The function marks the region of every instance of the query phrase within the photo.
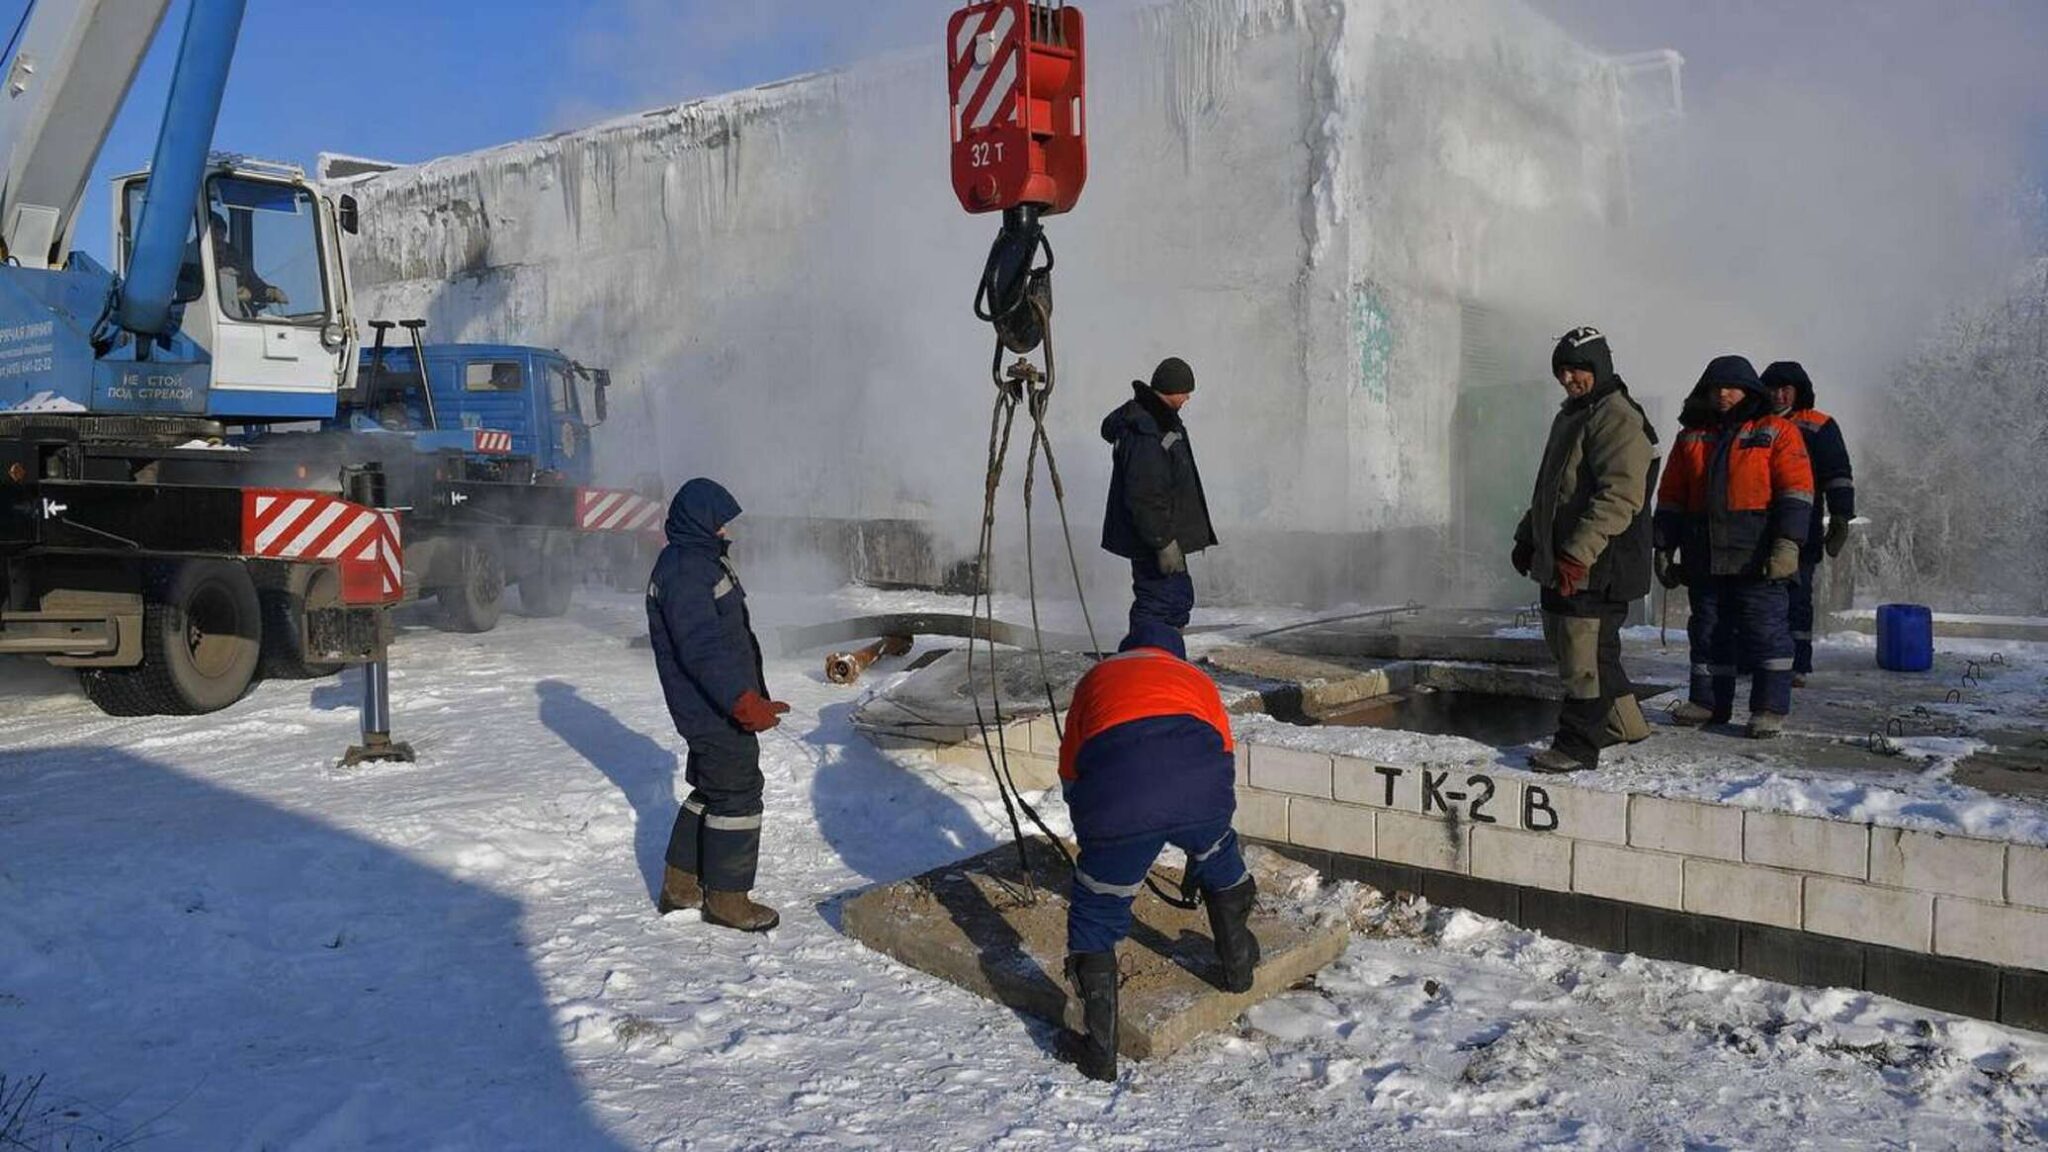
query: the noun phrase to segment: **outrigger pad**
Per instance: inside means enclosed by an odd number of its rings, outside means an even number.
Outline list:
[[[1070,870],[1046,839],[1034,838],[1026,842],[1037,887],[1024,883],[1014,844],[862,893],[844,905],[846,933],[872,949],[1008,1007],[1078,1029],[1082,1006],[1063,976]],[[1119,1052],[1130,1059],[1164,1057],[1205,1032],[1227,1027],[1250,1006],[1294,986],[1338,958],[1348,942],[1348,924],[1336,906],[1313,911],[1289,907],[1285,900],[1313,871],[1264,850],[1247,846],[1245,856],[1262,890],[1251,924],[1263,954],[1250,992],[1232,995],[1216,987],[1217,967],[1206,911],[1169,906],[1146,888],[1136,900],[1134,932],[1120,945]],[[1155,870],[1162,888],[1177,893],[1180,873],[1163,867]]]

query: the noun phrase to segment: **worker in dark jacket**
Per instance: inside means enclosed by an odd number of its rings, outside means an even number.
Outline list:
[[[1654,526],[1658,567],[1668,587],[1684,580],[1690,599],[1691,678],[1689,699],[1672,714],[1682,724],[1724,723],[1731,717],[1737,673],[1752,673],[1749,735],[1760,738],[1778,735],[1790,710],[1793,648],[1789,616],[1790,586],[1799,576],[1799,551],[1807,536],[1813,503],[1813,474],[1801,434],[1793,424],[1771,413],[1770,396],[1749,361],[1739,356],[1721,356],[1710,362],[1680,416],[1683,425],[1660,484]]]
[[[1186,851],[1189,886],[1203,893],[1220,965],[1220,985],[1233,993],[1250,990],[1260,949],[1248,926],[1257,888],[1245,865],[1232,824],[1235,807],[1233,743],[1229,721],[1214,682],[1187,661],[1179,630],[1155,620],[1136,624],[1116,655],[1093,667],[1078,683],[1060,744],[1060,775],[1079,850],[1070,898],[1067,971],[1081,996],[1085,1031],[1063,1035],[1061,1051],[1092,1079],[1113,1080],[1116,1074],[1117,943],[1131,930],[1133,902],[1162,847],[1172,844]]]
[[[1531,758],[1531,768],[1548,773],[1597,768],[1600,747],[1644,740],[1650,733],[1621,662],[1620,632],[1631,602],[1647,594],[1651,583],[1650,501],[1656,485],[1655,431],[1613,368],[1609,344],[1597,329],[1581,326],[1562,336],[1552,354],[1552,372],[1567,395],[1552,423],[1530,504],[1515,536],[1514,567],[1540,585],[1545,635],[1567,694],[1552,745]]]
[[[1149,384],[1133,380],[1134,397],[1104,418],[1100,434],[1115,448],[1101,543],[1104,549],[1132,562],[1134,598],[1129,617],[1133,630],[1144,621],[1161,621],[1177,629],[1186,627],[1195,599],[1187,568],[1187,556],[1217,543],[1185,425],[1179,413],[1195,389],[1192,371],[1184,361],[1171,357],[1159,362]]]
[[[1807,372],[1799,362],[1779,361],[1767,367],[1760,378],[1771,391],[1776,413],[1799,427],[1811,461],[1818,497],[1826,509],[1825,527],[1817,505],[1800,556],[1800,575],[1791,592],[1790,618],[1795,650],[1794,685],[1799,687],[1813,670],[1816,574],[1823,557],[1838,557],[1848,540],[1855,513],[1855,495],[1851,463],[1842,430],[1835,419],[1815,407],[1815,389]]]
[[[737,501],[719,483],[698,477],[684,484],[671,503],[665,527],[668,543],[656,562],[646,599],[651,642],[663,691],[675,727],[687,744],[686,782],[692,787],[676,818],[667,850],[660,912],[701,906],[706,922],[747,931],[766,931],[780,922],[777,912],[748,898],[756,880],[763,809],[763,786],[757,734],[775,727],[789,707],[768,697],[759,645],[751,629],[744,592],[729,553],[728,525],[741,513]]]

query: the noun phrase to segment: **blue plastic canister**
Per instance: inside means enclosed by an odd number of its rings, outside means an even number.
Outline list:
[[[1912,604],[1888,604],[1878,607],[1876,620],[1878,665],[1887,670],[1909,672],[1923,672],[1932,668],[1934,655],[1932,613],[1928,606]]]

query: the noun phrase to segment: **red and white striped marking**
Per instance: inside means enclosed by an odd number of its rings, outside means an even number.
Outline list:
[[[1007,2],[962,19],[951,46],[952,103],[961,134],[973,132],[998,121],[1016,123],[1020,103],[1023,30],[1018,19],[1019,5]]]
[[[601,489],[579,489],[577,495],[577,530],[588,532],[653,532],[661,530],[666,510],[661,503],[629,491]]]
[[[325,561],[338,563],[343,577],[343,600],[351,603],[396,599],[403,591],[402,552],[398,519],[394,513],[359,505],[330,494],[287,490],[246,490],[243,499],[242,548],[247,556],[306,562]]]
[[[474,451],[481,454],[510,454],[513,449],[511,432],[485,429],[474,429]]]

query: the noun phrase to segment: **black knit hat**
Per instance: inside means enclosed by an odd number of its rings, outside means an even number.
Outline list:
[[[1158,364],[1151,376],[1150,387],[1155,392],[1163,395],[1190,394],[1195,388],[1194,374],[1186,362],[1176,357],[1168,357]]]
[[[1551,361],[1552,376],[1566,368],[1574,368],[1592,372],[1596,386],[1605,384],[1614,376],[1611,351],[1603,332],[1591,326],[1579,326],[1562,335],[1554,349]]]
[[[1795,399],[1791,407],[1796,411],[1813,408],[1815,404],[1814,386],[1807,372],[1798,361],[1778,361],[1771,364],[1763,371],[1760,378],[1763,385],[1768,389],[1789,386],[1795,389]]]

